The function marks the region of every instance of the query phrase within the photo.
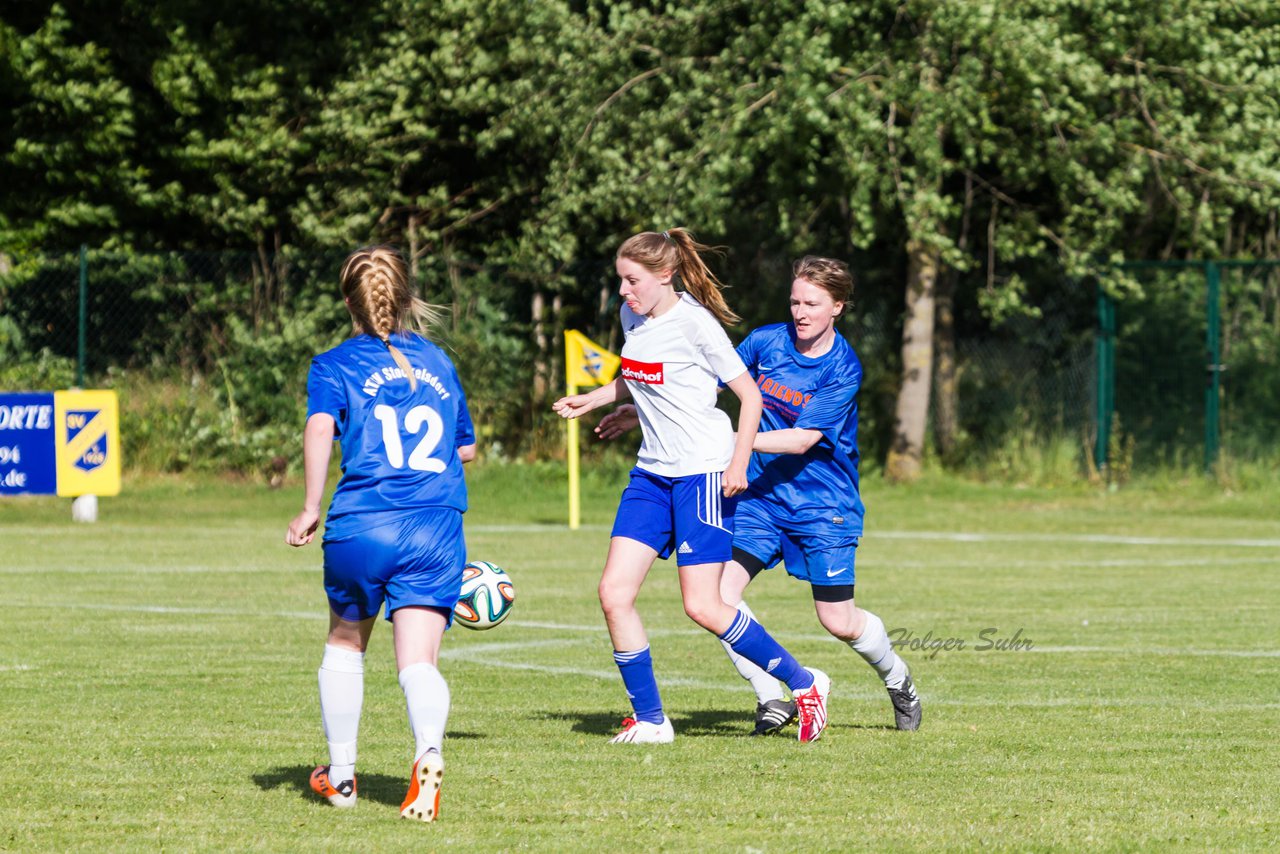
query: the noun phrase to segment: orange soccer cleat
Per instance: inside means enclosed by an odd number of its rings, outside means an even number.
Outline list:
[[[428,822],[433,821],[439,817],[440,805],[440,795],[444,766],[443,760],[439,752],[433,749],[427,751],[414,763],[410,787],[401,808],[401,817]]]
[[[357,800],[355,779],[344,781],[335,787],[331,782],[329,776],[330,765],[316,767],[310,777],[310,783],[312,790],[335,806],[342,808],[349,808],[355,806]]]

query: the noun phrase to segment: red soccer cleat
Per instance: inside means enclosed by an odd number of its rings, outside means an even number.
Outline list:
[[[794,693],[794,700],[797,706],[799,722],[798,737],[800,742],[812,742],[819,738],[827,725],[827,715],[826,702],[831,689],[831,680],[824,672],[811,668],[806,668],[814,676],[814,684],[810,688]]]

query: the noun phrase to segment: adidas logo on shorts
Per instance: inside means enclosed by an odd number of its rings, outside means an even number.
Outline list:
[[[686,541],[681,543],[678,549],[678,554],[689,554],[693,553],[693,550]]]

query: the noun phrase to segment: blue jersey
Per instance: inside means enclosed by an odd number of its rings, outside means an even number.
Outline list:
[[[342,475],[328,510],[324,540],[336,540],[429,508],[450,508],[461,512],[467,509],[466,486],[458,448],[475,443],[474,430],[456,369],[442,349],[418,335],[396,333],[390,339],[412,365],[417,382],[415,390],[382,341],[368,335],[358,335],[313,359],[308,380],[308,415],[325,412],[334,418],[341,447]]]
[[[821,431],[822,437],[806,454],[752,454],[748,475],[751,483],[742,500],[764,502],[783,529],[802,529],[814,535],[861,536],[864,508],[859,494],[857,430],[858,414],[856,397],[864,374],[858,357],[847,341],[837,333],[831,349],[814,359],[796,351],[794,325],[785,322],[756,329],[736,348],[762,393],[763,407],[760,431],[797,428]]]

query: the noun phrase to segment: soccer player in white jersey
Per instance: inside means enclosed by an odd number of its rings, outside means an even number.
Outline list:
[[[617,663],[634,710],[613,743],[663,743],[673,741],[674,729],[663,709],[646,634],[635,604],[642,584],[654,561],[675,554],[685,611],[694,621],[726,642],[736,653],[788,685],[798,706],[800,742],[815,741],[825,728],[830,679],[820,671],[803,667],[746,612],[725,603],[719,592],[724,563],[732,557],[733,521],[736,499],[748,486],[747,469],[761,411],[761,395],[721,325],[737,321],[700,253],[707,249],[678,227],[662,233],[646,232],[630,237],[618,250],[615,265],[620,280],[621,316],[625,337],[619,379],[588,393],[562,398],[553,405],[557,413],[571,419],[630,395],[636,402],[644,439],[617,512],[599,592]],[[724,383],[742,402],[736,439],[730,417],[715,407],[719,384]]]
[[[376,246],[358,250],[345,261],[340,278],[342,294],[353,321],[354,337],[313,359],[308,380],[308,416],[304,433],[305,498],[302,510],[287,528],[286,543],[304,547],[315,537],[333,440],[341,442],[342,475],[327,513],[324,536],[324,583],[330,607],[330,627],[318,678],[322,718],[331,763],[314,769],[311,788],[337,807],[353,807],[357,798],[355,768],[363,691],[364,654],[382,603],[392,624],[396,660],[415,746],[410,786],[401,808],[402,817],[429,822],[438,818],[443,767],[441,749],[450,702],[449,688],[437,667],[440,646],[459,594],[466,557],[462,520],[468,502],[462,466],[476,455],[474,430],[457,372],[444,350],[414,332],[433,320],[433,310],[412,294],[402,255],[392,247]]]
[[[824,627],[871,664],[887,687],[898,730],[916,730],[921,722],[921,707],[907,664],[898,656],[879,617],[854,605],[854,557],[863,529],[864,508],[859,493],[856,396],[862,380],[862,368],[855,351],[833,326],[852,296],[853,280],[846,263],[809,255],[794,263],[790,297],[792,321],[753,330],[737,349],[763,395],[763,414],[749,471],[750,485],[738,503],[732,560],[727,563],[720,588],[724,599],[748,614],[752,613],[742,598],[748,583],[761,571],[783,561],[789,574],[810,584],[818,618]],[[796,716],[795,704],[786,700],[776,679],[726,646],[727,653],[757,693],[756,735],[778,730]],[[596,431],[604,438],[614,438],[638,422],[630,407],[621,407],[603,418]]]

